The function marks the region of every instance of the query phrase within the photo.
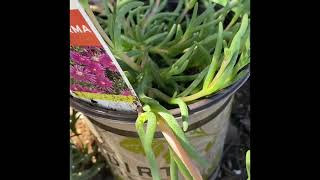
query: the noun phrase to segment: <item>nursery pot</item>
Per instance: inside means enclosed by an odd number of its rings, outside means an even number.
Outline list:
[[[101,152],[105,157],[116,179],[151,180],[151,172],[149,164],[144,154],[143,148],[135,128],[135,121],[137,117],[136,113],[107,110],[75,98],[71,96],[70,103],[73,108],[85,114],[92,124],[100,141],[99,144]],[[228,127],[231,110],[233,95],[245,82],[249,78],[248,75],[231,86],[217,93],[212,97],[201,100],[189,105],[189,126],[186,135],[190,142],[196,149],[210,164],[208,168],[199,167],[204,179],[215,179],[223,152],[224,142]],[[159,130],[155,134],[154,142],[152,146],[160,169],[161,179],[170,179],[169,160],[169,153],[166,141]],[[170,110],[180,124],[182,123],[179,108]]]

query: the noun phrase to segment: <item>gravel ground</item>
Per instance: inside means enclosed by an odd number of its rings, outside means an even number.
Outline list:
[[[245,155],[247,150],[250,149],[250,81],[249,79],[235,95],[235,99],[231,116],[231,121],[228,134],[226,139],[223,159],[221,163],[220,176],[217,180],[246,180],[247,178],[245,162]]]

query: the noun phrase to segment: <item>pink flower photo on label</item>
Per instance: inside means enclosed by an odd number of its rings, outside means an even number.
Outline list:
[[[97,77],[97,81],[96,82],[99,87],[100,85],[100,87],[105,89],[106,88],[111,88],[113,84],[112,81],[111,81],[106,77],[99,76],[101,77]]]
[[[80,46],[70,46],[70,74],[71,78],[70,85],[70,89],[73,91],[78,91],[95,93],[102,94],[110,94],[127,96],[131,96],[132,94],[128,88],[128,87],[122,78],[120,73],[114,64],[112,60],[103,48],[104,47]]]
[[[101,89],[94,87],[90,87],[82,86],[78,84],[72,84],[70,88],[72,91],[88,92],[93,93],[101,93],[99,94],[105,93],[105,91]]]
[[[102,54],[98,57],[100,64],[101,62],[102,66],[114,72],[115,72],[119,71],[117,69],[110,58],[107,54]]]
[[[88,92],[101,94],[105,93],[105,91],[101,89],[96,88],[92,89],[94,88],[90,88],[90,91]]]
[[[82,65],[86,65],[90,63],[91,61],[88,57],[82,56],[80,53],[72,51],[70,53],[70,58],[77,64]]]
[[[97,76],[103,76],[105,75],[105,71],[103,66],[99,63],[94,62],[90,62],[90,64],[88,66],[88,70],[90,71]]]
[[[108,57],[105,57],[108,55],[102,54],[97,54],[93,56],[91,56],[91,60],[94,62],[99,63],[103,65],[106,63],[108,63],[109,59],[111,61]]]
[[[77,84],[72,84],[70,87],[71,90],[74,91],[81,91],[81,86]]]
[[[70,70],[70,74],[72,78],[79,81],[86,82],[94,83],[96,78],[95,77],[94,75],[90,73],[90,71],[83,66],[77,65],[73,65],[75,66],[71,66]]]
[[[74,85],[71,85],[71,90],[76,91],[86,92],[90,92],[91,90],[87,87],[76,84],[72,84]]]
[[[121,93],[121,95],[127,96],[131,96],[132,95],[130,91],[131,90],[123,90]]]

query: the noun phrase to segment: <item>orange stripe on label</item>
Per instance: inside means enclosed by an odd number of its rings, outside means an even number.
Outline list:
[[[70,10],[70,45],[73,46],[102,46],[99,41],[98,39],[83,17],[79,10]]]

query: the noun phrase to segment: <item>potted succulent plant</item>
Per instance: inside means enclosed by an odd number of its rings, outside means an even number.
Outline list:
[[[106,158],[117,177],[124,179],[158,179],[165,178],[178,179],[178,170],[185,179],[208,179],[219,166],[227,127],[233,93],[249,78],[250,50],[250,23],[249,0],[224,1],[206,0],[201,1],[191,0],[168,1],[152,0],[146,2],[134,0],[123,0],[113,1],[103,0],[104,12],[94,15],[87,6],[87,11],[129,80],[143,105],[138,113],[132,113],[108,110],[71,97],[71,106],[87,115],[95,126],[100,137],[104,141],[100,144]]]

